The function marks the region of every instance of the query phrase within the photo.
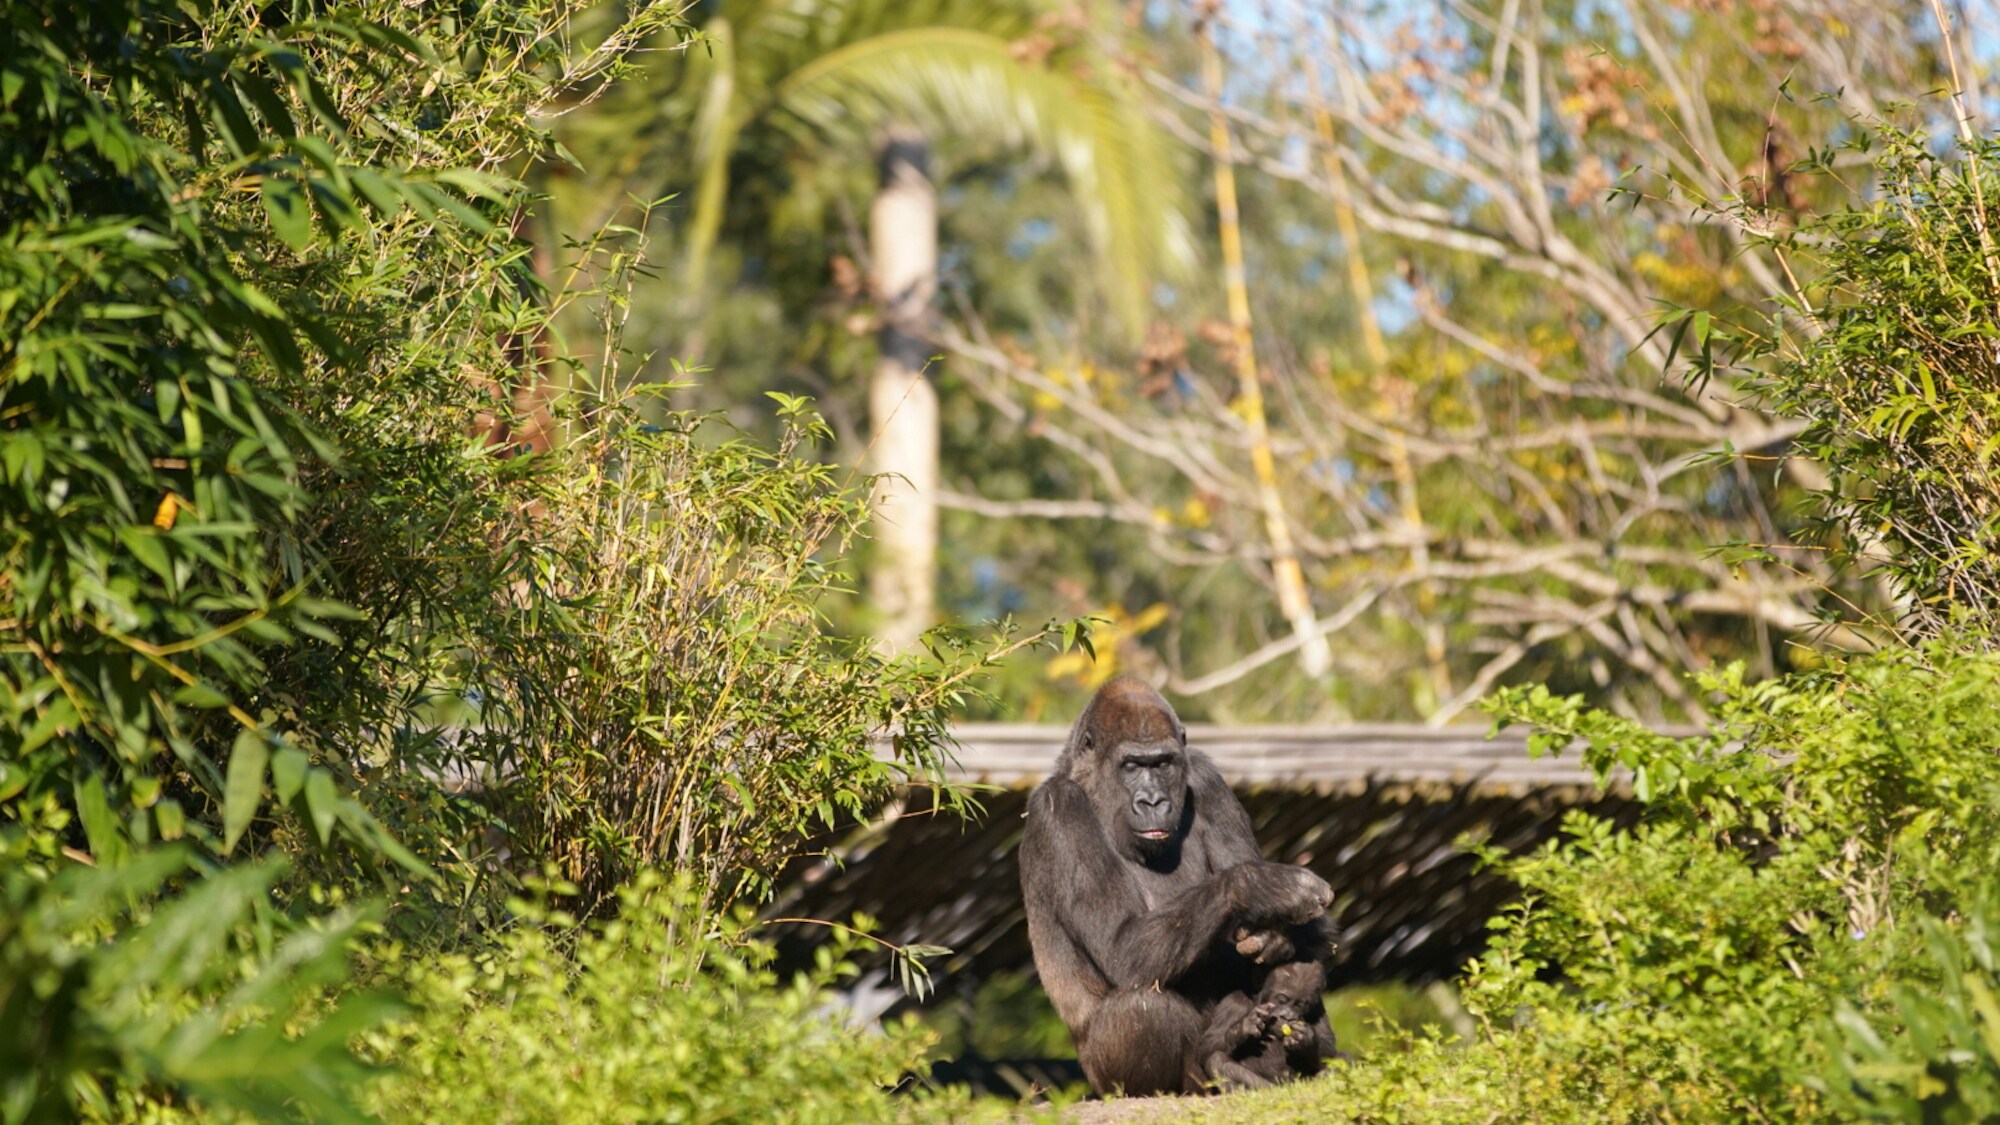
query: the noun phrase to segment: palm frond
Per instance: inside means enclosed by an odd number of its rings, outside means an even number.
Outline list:
[[[1195,258],[1187,204],[1165,143],[1131,92],[1106,77],[1107,68],[1025,62],[1014,53],[1012,40],[961,25],[895,29],[851,42],[820,55],[771,88],[772,104],[784,115],[822,135],[841,136],[869,132],[890,120],[904,120],[942,135],[972,135],[1051,156],[1063,169],[1097,250],[1105,291],[1129,330],[1142,327],[1154,280],[1184,274]]]
[[[687,285],[698,292],[730,195],[729,160],[755,130],[789,133],[810,149],[838,143],[864,152],[881,125],[898,120],[946,136],[974,137],[1051,159],[1063,170],[1094,246],[1103,292],[1129,331],[1142,328],[1154,281],[1182,277],[1196,260],[1189,209],[1167,140],[1147,116],[1139,96],[1088,38],[1035,59],[1020,49],[1054,6],[1038,0],[733,0],[726,12],[702,23],[705,42],[652,81],[615,92],[569,134],[613,204],[631,190],[654,196],[664,184],[692,189],[685,238]]]
[[[720,232],[728,186],[727,167],[742,121],[736,84],[735,36],[728,20],[717,19],[704,29],[711,47],[707,78],[694,122],[694,159],[698,172],[687,244],[685,271],[689,293],[701,293],[709,255]]]

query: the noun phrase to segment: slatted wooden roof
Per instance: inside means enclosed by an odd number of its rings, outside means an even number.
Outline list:
[[[1525,731],[1517,727],[1489,737],[1488,727],[1427,727],[1404,724],[1377,724],[1330,727],[1296,726],[1228,726],[1193,724],[1188,727],[1189,746],[1205,751],[1234,785],[1280,784],[1326,790],[1373,782],[1414,782],[1477,783],[1489,789],[1590,784],[1593,778],[1574,753],[1536,759],[1527,756]],[[962,724],[954,733],[960,745],[953,772],[956,776],[1014,786],[1031,786],[1045,776],[1067,737],[1067,728],[1033,724]]]
[[[1470,835],[1518,855],[1553,837],[1566,810],[1579,807],[1626,822],[1638,811],[1615,777],[1609,789],[1599,788],[1573,754],[1530,760],[1521,732],[1488,739],[1486,729],[1372,725],[1335,728],[1193,726],[1188,743],[1210,754],[1243,801],[1267,858],[1310,866],[1334,886],[1337,937],[1333,984],[1388,979],[1425,980],[1452,974],[1483,946],[1485,920],[1514,893],[1510,884],[1479,867],[1458,843]],[[928,791],[913,790],[872,823],[857,827],[823,856],[802,861],[789,872],[770,915],[844,921],[858,910],[877,918],[888,941],[949,946],[955,952],[933,965],[940,994],[969,990],[989,974],[1031,967],[1015,859],[1029,789],[1046,775],[1066,736],[1065,728],[1014,724],[967,724],[955,732],[961,745],[952,775],[1004,787],[983,797],[984,814],[970,822],[933,812]],[[824,927],[794,926],[781,929],[781,956],[794,964],[827,936]]]

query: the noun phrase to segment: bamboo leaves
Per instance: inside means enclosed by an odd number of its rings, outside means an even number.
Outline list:
[[[223,807],[224,851],[233,851],[238,841],[249,826],[261,800],[264,775],[270,752],[265,736],[260,730],[243,730],[235,740],[228,762]]]
[[[332,442],[294,410],[296,389],[357,365],[382,344],[372,298],[294,271],[374,252],[414,216],[420,237],[492,238],[490,211],[510,205],[520,186],[488,171],[458,171],[429,151],[383,144],[404,104],[380,91],[418,88],[439,59],[408,32],[374,25],[361,13],[276,28],[218,17],[194,28],[198,8],[133,0],[81,5],[51,2],[8,9],[9,50],[0,81],[0,539],[9,553],[0,586],[0,754],[8,797],[65,802],[80,816],[89,859],[114,863],[131,842],[193,835],[228,855],[256,836],[269,782],[323,846],[337,836],[422,869],[305,749],[316,734],[287,703],[288,727],[262,718],[273,656],[303,641],[338,646],[357,613],[313,591],[323,575],[320,532],[302,527],[308,473],[325,480],[341,466]],[[0,831],[0,857],[58,854],[60,835]]]

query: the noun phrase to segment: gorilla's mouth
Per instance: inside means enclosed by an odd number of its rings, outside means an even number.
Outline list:
[[[1145,829],[1135,832],[1140,838],[1155,841],[1168,839],[1171,834],[1167,829]]]

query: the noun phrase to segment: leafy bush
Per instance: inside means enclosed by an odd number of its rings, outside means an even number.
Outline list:
[[[1755,236],[1778,249],[1804,284],[1761,322],[1731,324],[1684,309],[1674,313],[1677,345],[1694,339],[1698,379],[1740,366],[1768,409],[1806,423],[1796,451],[1831,470],[1817,494],[1819,523],[1837,558],[1882,570],[1900,593],[1890,626],[1933,637],[1970,614],[1986,630],[2000,623],[2000,509],[1995,508],[1994,458],[2000,443],[2000,255],[1993,224],[2000,216],[2000,139],[1969,134],[1947,149],[1924,132],[1885,122],[1859,129],[1797,170],[1830,172],[1841,153],[1859,154],[1874,164],[1876,191],[1868,200],[1791,227],[1773,227],[1764,213],[1744,204],[1740,217]]]
[[[0,537],[7,559],[0,594],[0,795],[11,830],[0,833],[0,855],[54,857],[65,826],[80,818],[91,852],[114,861],[130,841],[216,835],[225,849],[243,832],[260,787],[247,768],[269,754],[266,724],[252,714],[264,649],[302,633],[322,635],[338,608],[311,594],[300,465],[331,450],[251,376],[306,370],[303,335],[339,345],[301,291],[260,286],[242,266],[241,251],[259,239],[236,208],[214,208],[232,176],[264,176],[267,196],[304,208],[307,143],[295,134],[288,96],[331,118],[305,72],[275,44],[232,39],[205,51],[175,45],[194,28],[180,8],[144,2],[10,4],[0,92],[0,300]],[[139,124],[141,117],[198,123],[178,144]],[[233,768],[223,747],[242,749]]]
[[[386,1120],[511,1122],[732,1120],[786,1122],[881,1121],[904,1115],[882,1089],[919,1066],[931,1038],[910,1021],[879,1031],[846,1028],[823,990],[854,972],[838,948],[823,948],[813,971],[783,983],[767,967],[773,953],[745,914],[719,919],[703,907],[697,883],[647,872],[620,892],[617,918],[580,928],[563,915],[522,905],[530,920],[481,953],[458,953],[407,970],[408,991],[421,1005],[421,1016],[369,1037],[369,1050],[398,1069],[369,1093],[371,1107]]]
[[[2000,657],[1942,644],[1874,656],[1845,668],[1750,685],[1735,671],[1701,680],[1719,720],[1712,734],[1677,740],[1538,688],[1510,689],[1491,704],[1503,722],[1533,723],[1542,753],[1581,742],[1585,759],[1599,774],[1628,770],[1647,807],[1636,830],[1573,813],[1563,837],[1525,858],[1488,857],[1523,887],[1522,899],[1497,921],[1490,949],[1469,967],[1462,996],[1478,1027],[1466,1042],[1433,1027],[1306,1087],[1262,1095],[1214,1119],[1336,1118],[1419,1122],[1989,1120],[2000,1080],[2000,901],[1991,884],[2000,834]]]
[[[462,516],[497,511],[504,476],[467,436],[479,390],[462,372],[503,369],[504,331],[521,321],[520,257],[489,213],[519,194],[491,170],[534,146],[527,108],[615,70],[616,51],[570,60],[550,33],[570,12],[555,0],[490,5],[469,21],[381,1],[339,10],[126,0],[81,5],[40,1],[7,7],[0,92],[0,541],[6,552],[0,591],[0,854],[47,863],[65,845],[113,863],[128,846],[186,835],[226,852],[278,822],[256,820],[268,782],[290,809],[296,858],[342,834],[365,860],[385,853],[421,869],[352,797],[361,772],[414,717],[452,650],[512,576],[463,547],[492,529]],[[428,565],[388,574],[354,559],[408,561],[388,544],[426,543]],[[493,73],[465,63],[493,52],[518,61]],[[636,11],[628,29],[658,25],[666,8]],[[412,497],[452,496],[417,519]]]
[[[346,1041],[385,1007],[336,980],[359,917],[336,904],[387,894],[384,924],[419,950],[478,945],[508,876],[477,851],[475,829],[511,814],[512,848],[562,857],[590,906],[645,861],[671,860],[695,878],[656,908],[642,891],[623,919],[569,938],[523,927],[487,957],[458,956],[465,982],[418,973],[406,982],[432,1004],[400,1046],[503,1102],[523,1072],[539,1076],[538,1097],[709,1106],[708,1084],[746,1105],[872,1106],[914,1041],[836,1035],[811,984],[775,993],[742,929],[698,908],[755,891],[807,823],[858,811],[900,775],[937,768],[945,713],[1006,645],[937,636],[932,661],[891,664],[823,636],[815,613],[863,492],[804,454],[818,421],[788,399],[793,439],[774,454],[714,438],[691,416],[643,428],[622,403],[616,286],[637,268],[644,235],[621,229],[580,246],[570,288],[551,292],[512,230],[531,198],[511,176],[550,152],[537,111],[596,91],[678,6],[641,4],[594,23],[571,0],[508,0],[465,8],[368,0],[356,5],[29,1],[0,16],[0,748],[0,1111],[9,1119],[344,1116],[356,1073]],[[592,1058],[639,1052],[593,1079],[551,1050],[532,1072],[497,1052],[510,1037],[547,1038],[602,1027]],[[558,357],[553,310],[602,297],[606,335],[589,358]],[[529,458],[499,439],[529,411],[570,440]],[[694,1027],[715,1040],[649,1056],[656,1032]],[[405,1083],[384,1104],[420,1106],[435,1093]],[[487,783],[477,800],[450,790],[467,773]],[[729,1083],[770,1064],[761,1094]],[[879,761],[870,739],[894,734],[894,762]]]
[[[138,1102],[242,1111],[260,1120],[362,1120],[351,1091],[367,1069],[348,1049],[351,1035],[397,1012],[401,1006],[374,994],[352,993],[329,1005],[317,989],[345,978],[345,948],[366,915],[343,910],[308,928],[288,928],[263,901],[281,866],[272,862],[238,865],[196,882],[183,894],[155,906],[135,907],[190,871],[192,854],[181,847],[149,851],[116,871],[73,866],[46,882],[19,865],[0,872],[0,1120],[12,1125],[90,1117],[116,1120],[136,1111]]]
[[[504,655],[515,686],[487,709],[489,742],[511,741],[519,778],[507,787],[509,819],[532,854],[557,857],[591,903],[643,865],[664,865],[699,874],[702,885],[725,895],[759,896],[800,836],[859,815],[911,773],[940,782],[948,719],[975,690],[975,676],[1014,649],[1048,638],[1048,631],[978,646],[946,633],[931,636],[930,659],[888,662],[867,643],[824,632],[819,603],[837,587],[836,561],[867,513],[849,473],[811,457],[813,442],[831,435],[801,400],[776,395],[787,427],[777,449],[696,436],[710,419],[679,412],[647,425],[625,404],[596,407],[565,455],[578,458],[577,470],[551,474],[546,513],[538,523],[537,581],[544,593],[524,609],[538,620],[520,649]],[[875,737],[892,732],[893,756],[878,757]]]
[[[1525,891],[1521,904],[1498,923],[1494,946],[1471,970],[1466,1003],[1484,1022],[1507,1065],[1535,1078],[1552,1105],[1589,1106],[1609,1117],[1811,1118],[1823,1112],[1835,1002],[1883,1018],[1897,989],[1933,988],[1943,967],[1923,951],[1926,925],[1943,935],[1964,929],[1968,882],[1953,872],[1982,868],[2000,842],[2000,660],[1941,647],[1872,657],[1842,672],[1747,686],[1737,672],[1701,680],[1717,702],[1717,729],[1700,739],[1674,740],[1535,688],[1506,692],[1495,705],[1504,720],[1534,723],[1542,749],[1584,740],[1586,761],[1601,773],[1628,768],[1649,804],[1646,821],[1629,835],[1581,814],[1571,817],[1565,840],[1534,856],[1501,863]]]

